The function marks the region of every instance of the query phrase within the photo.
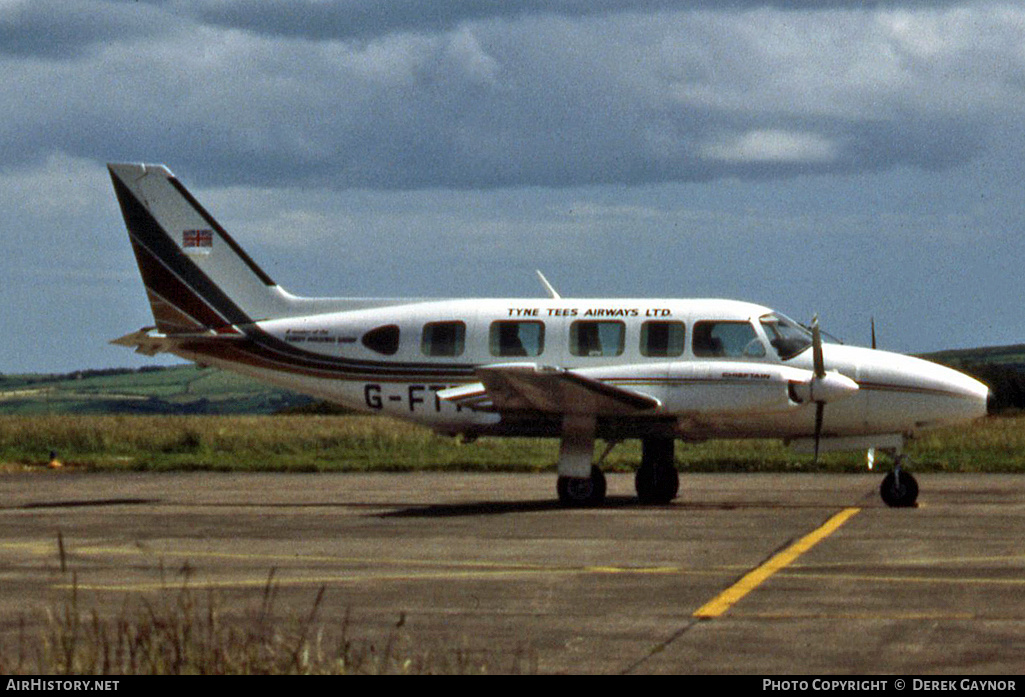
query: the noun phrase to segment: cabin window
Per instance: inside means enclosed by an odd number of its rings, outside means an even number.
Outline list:
[[[685,326],[682,322],[672,321],[649,321],[643,323],[641,329],[640,345],[641,355],[648,357],[676,357],[683,354],[685,341]]]
[[[623,322],[615,321],[576,321],[571,324],[570,331],[570,352],[576,356],[599,357],[619,356],[623,353],[624,347],[625,326]]]
[[[424,355],[435,357],[455,357],[460,355],[464,352],[466,325],[458,320],[449,322],[435,322],[426,324],[423,330],[421,348]]]
[[[695,324],[693,328],[693,354],[698,357],[759,358],[766,356],[765,347],[759,339],[753,327],[749,322],[727,321],[702,321]]]
[[[393,355],[399,350],[400,328],[396,325],[388,325],[376,328],[364,334],[361,341],[364,346],[378,353],[385,355]]]
[[[489,335],[490,354],[494,356],[509,357],[531,357],[541,355],[544,349],[544,340],[545,328],[543,323],[535,321],[496,321],[491,324]]]

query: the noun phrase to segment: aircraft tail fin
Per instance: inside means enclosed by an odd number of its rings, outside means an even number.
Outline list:
[[[262,320],[393,305],[404,301],[400,299],[370,298],[308,298],[291,295],[275,283],[250,257],[165,166],[140,164],[109,164],[108,167],[159,332],[163,334],[238,333],[238,327]]]
[[[166,334],[193,333],[212,330],[231,333],[233,327],[288,313],[291,308],[290,296],[277,286],[185,188],[167,168],[160,165],[110,164],[108,167],[159,331]]]

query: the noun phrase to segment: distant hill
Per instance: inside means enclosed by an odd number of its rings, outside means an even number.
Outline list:
[[[990,386],[992,393],[990,404],[990,411],[1020,410],[1025,409],[1025,344],[943,351],[920,355],[920,357],[958,369],[975,377]]]
[[[63,375],[0,375],[0,414],[27,414],[50,413],[75,414],[267,414],[309,407],[314,400],[290,391],[272,388],[247,378],[216,369],[186,365],[169,367],[149,367],[138,369],[87,370]]]
[[[922,355],[920,357],[954,367],[961,365],[972,365],[985,363],[992,364],[1009,364],[1025,366],[1025,344],[1016,344],[1012,345],[941,351]]]

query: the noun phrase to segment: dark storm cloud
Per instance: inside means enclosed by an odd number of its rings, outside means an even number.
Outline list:
[[[187,164],[200,182],[272,185],[284,182],[379,188],[546,186],[788,177],[806,173],[846,173],[904,166],[938,169],[971,160],[986,146],[995,122],[1021,110],[1021,11],[1005,6],[890,11],[799,9],[823,3],[731,3],[750,12],[678,11],[711,3],[501,3],[287,3],[223,3],[86,3],[96,22],[86,29],[82,11],[45,2],[13,5],[2,14],[11,33],[26,30],[5,65],[5,100],[0,105],[5,166],[42,161],[54,152],[98,160],[156,160]],[[288,22],[308,11],[317,16],[315,37],[332,37],[354,21],[374,37],[351,41],[291,36]],[[52,10],[53,35],[69,35],[61,50],[43,42],[46,9]],[[210,18],[231,11],[240,18],[221,25]],[[30,57],[60,55],[63,59],[43,65]]]
[[[649,13],[659,11],[738,11],[766,8],[788,11],[816,9],[877,8],[881,3],[862,0],[509,0],[447,0],[443,2],[424,2],[420,0],[344,0],[340,2],[322,2],[318,0],[183,0],[177,4],[181,11],[193,14],[207,23],[269,35],[306,38],[316,40],[370,38],[394,32],[448,31],[464,22],[522,18],[529,16],[587,17],[623,13]],[[938,6],[949,4],[945,1],[905,0],[886,4],[891,7]]]
[[[74,58],[91,49],[108,42],[123,41],[131,37],[154,36],[165,31],[156,21],[162,14],[159,10],[128,0],[76,0],[72,3],[61,0],[15,0],[0,5],[0,55],[62,59]]]

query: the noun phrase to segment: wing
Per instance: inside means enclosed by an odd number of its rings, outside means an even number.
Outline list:
[[[552,413],[598,414],[628,414],[659,409],[662,405],[659,400],[636,391],[613,386],[579,372],[551,366],[540,366],[530,363],[483,366],[475,371],[481,382],[447,389],[437,393],[440,399],[479,411],[532,411]]]

